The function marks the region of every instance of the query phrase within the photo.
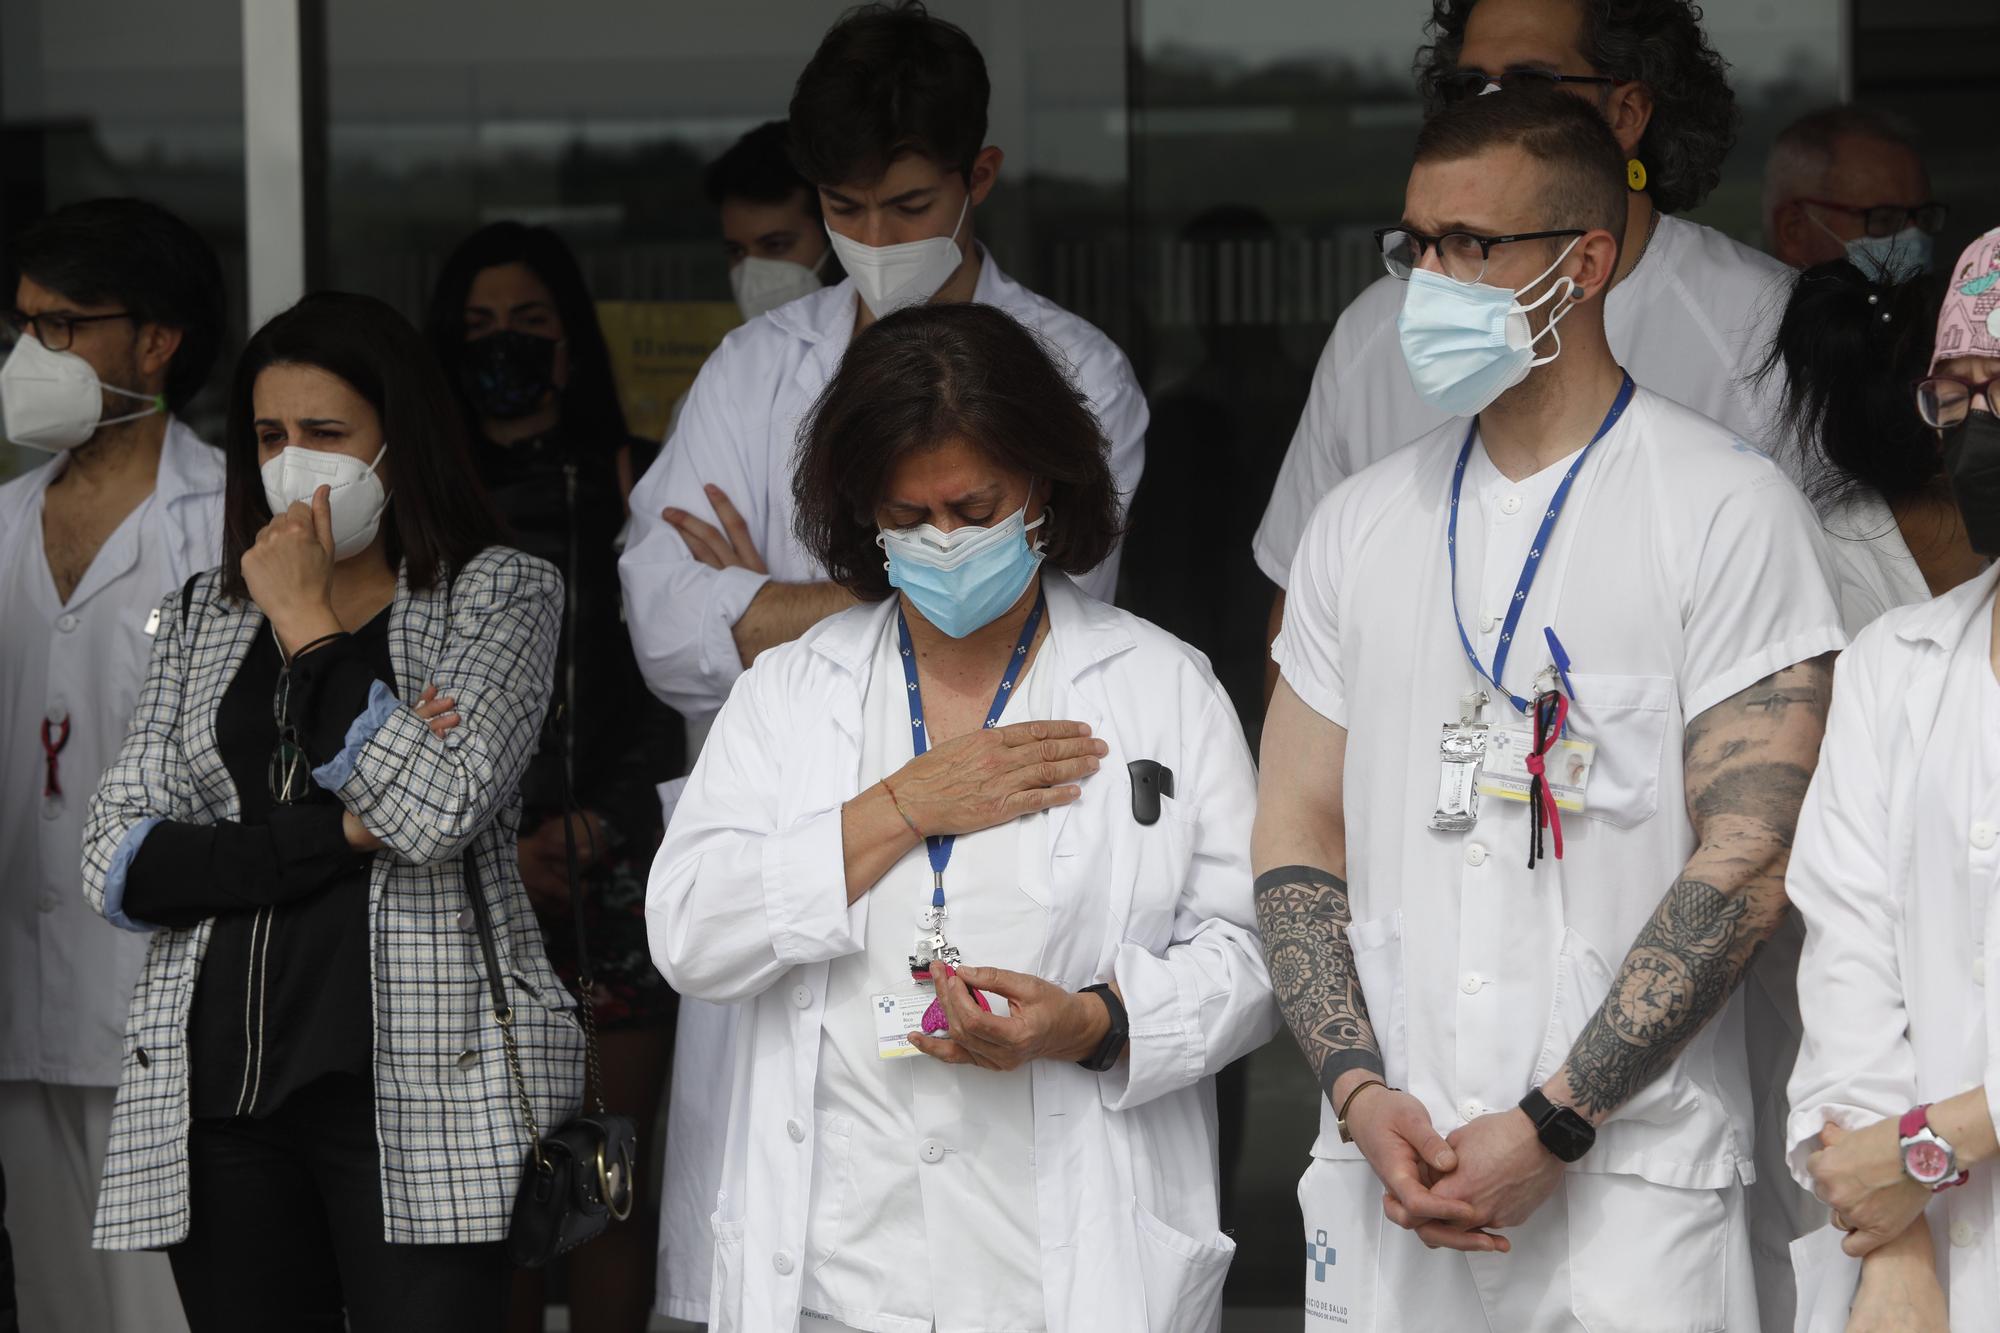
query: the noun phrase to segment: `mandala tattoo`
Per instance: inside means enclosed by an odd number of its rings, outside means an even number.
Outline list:
[[[1323,1089],[1330,1091],[1337,1077],[1351,1069],[1363,1068],[1380,1075],[1384,1069],[1346,933],[1352,920],[1346,883],[1325,870],[1306,866],[1288,866],[1268,872],[1257,880],[1255,894],[1257,918],[1273,988],[1287,1022]]]
[[[1688,805],[1701,845],[1633,943],[1602,1005],[1576,1040],[1565,1067],[1578,1108],[1587,1114],[1609,1114],[1661,1075],[1691,1039],[1718,1013],[1785,912],[1783,879],[1794,831],[1825,722],[1832,681],[1828,658],[1788,667],[1698,716],[1686,729],[1684,755]]]

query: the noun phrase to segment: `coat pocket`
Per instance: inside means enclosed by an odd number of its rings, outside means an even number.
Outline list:
[[[1347,934],[1357,975],[1389,1083],[1400,1086],[1408,1080],[1407,1000],[1402,952],[1401,910],[1389,915],[1350,925]]]
[[[1196,806],[1171,799],[1162,800],[1162,815],[1152,826],[1138,829],[1140,853],[1123,935],[1125,939],[1159,956],[1173,943],[1176,920],[1183,892],[1190,877],[1192,860],[1199,833],[1200,812]]]
[[[1134,1205],[1140,1273],[1149,1333],[1209,1333],[1219,1325],[1223,1285],[1237,1245],[1220,1231],[1203,1241],[1172,1228],[1135,1199]]]
[[[815,1109],[814,1140],[807,1234],[811,1265],[816,1272],[837,1253],[849,1213],[853,1206],[852,1119]]]
[[[734,1333],[743,1328],[743,1263],[745,1243],[746,1220],[724,1221],[719,1211],[710,1217],[713,1240],[713,1257],[710,1302],[711,1333]]]
[[[1586,816],[1626,829],[1645,822],[1657,812],[1665,730],[1677,696],[1674,680],[1668,677],[1575,674],[1572,678],[1576,693],[1571,728],[1574,737],[1594,744],[1595,752],[1586,795]]]

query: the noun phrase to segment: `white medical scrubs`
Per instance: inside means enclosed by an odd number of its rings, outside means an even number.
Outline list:
[[[153,490],[111,534],[66,602],[59,600],[42,541],[43,498],[70,460],[62,455],[0,488],[0,707],[0,850],[8,868],[0,892],[0,1136],[23,1328],[87,1333],[184,1329],[178,1298],[163,1255],[92,1252],[90,1235],[114,1095],[124,1060],[127,1008],[144,959],[147,937],[110,928],[83,900],[80,869],[82,828],[101,773],[120,750],[146,672],[157,607],[191,575],[220,563],[223,457],[179,421],[169,420]],[[43,722],[69,732],[57,758],[59,795],[46,794]]]
[[[1791,1084],[1790,1162],[1800,1183],[1810,1185],[1806,1162],[1826,1122],[1857,1129],[1984,1085],[1990,1116],[2000,1112],[2000,1065],[1992,1039],[2000,1021],[2000,937],[1993,911],[2000,888],[2000,687],[1990,662],[1995,573],[1990,572],[1932,601],[1890,612],[1861,634],[1839,662],[1823,754],[1802,814],[1788,877],[1788,892],[1808,931],[1798,980],[1806,1034]],[[2000,1325],[2000,1174],[1976,1168],[1968,1184],[1937,1194],[1926,1211],[1954,1333],[1983,1333]],[[1861,1267],[1841,1252],[1839,1235],[1829,1226],[1795,1243],[1803,1333],[1840,1333]]]
[[[1028,1070],[1001,1072],[944,1064],[920,1055],[888,1060],[878,1058],[872,997],[914,990],[907,967],[920,913],[930,900],[934,882],[926,849],[914,847],[871,889],[865,951],[834,959],[829,966],[814,1107],[816,1144],[806,1248],[809,1274],[802,1287],[803,1308],[876,1333],[974,1333],[1045,1329],[1034,1172],[1034,1098]],[[1017,820],[956,838],[945,873],[949,933],[968,963],[1032,974],[1046,941],[1048,913],[1019,885],[1020,839],[1045,836],[1041,822]],[[861,782],[869,786],[908,763],[913,753],[903,674],[892,617],[878,643],[863,709]],[[1017,683],[1001,724],[1050,718],[1053,690],[1039,653]]]
[[[1553,626],[1571,661],[1573,735],[1597,746],[1584,813],[1563,816],[1565,856],[1528,869],[1529,807],[1488,797],[1472,831],[1436,832],[1441,724],[1458,720],[1461,696],[1478,684],[1455,627],[1445,535],[1452,471],[1470,423],[1457,421],[1338,487],[1315,512],[1293,568],[1284,625],[1273,650],[1287,682],[1306,704],[1345,729],[1345,832],[1354,923],[1347,933],[1391,1082],[1420,1098],[1441,1134],[1516,1102],[1555,1073],[1601,1002],[1622,959],[1697,845],[1682,786],[1683,739],[1690,720],[1767,676],[1844,644],[1809,506],[1774,464],[1714,423],[1643,388],[1581,467],[1525,603],[1502,683],[1522,696],[1552,659],[1543,630]],[[1356,1149],[1340,1142],[1329,1104],[1301,1191],[1306,1242],[1335,1259],[1306,1265],[1308,1328],[1566,1330],[1590,1327],[1756,1333],[1740,1192],[1752,1179],[1749,1084],[1734,1005],[1609,1121],[1546,1210],[1517,1231],[1511,1256],[1427,1251],[1413,1234],[1381,1223],[1381,1187]],[[1513,483],[1474,444],[1459,514],[1457,594],[1469,639],[1490,668],[1525,559],[1569,459]],[[1487,705],[1487,721],[1510,721],[1505,701]]]

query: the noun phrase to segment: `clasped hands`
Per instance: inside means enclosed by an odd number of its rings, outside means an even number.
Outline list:
[[[1498,1230],[1524,1223],[1558,1186],[1566,1166],[1542,1145],[1527,1114],[1514,1108],[1482,1115],[1445,1137],[1436,1131],[1422,1102],[1407,1092],[1378,1086],[1361,1092],[1348,1107],[1347,1130],[1385,1187],[1383,1206],[1387,1219],[1416,1233],[1427,1246],[1471,1252],[1507,1253],[1512,1246]]]

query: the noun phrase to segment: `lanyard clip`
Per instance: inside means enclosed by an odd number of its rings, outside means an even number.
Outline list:
[[[1476,722],[1483,707],[1489,702],[1490,696],[1483,688],[1475,688],[1460,697],[1461,714],[1461,725],[1468,726]]]

